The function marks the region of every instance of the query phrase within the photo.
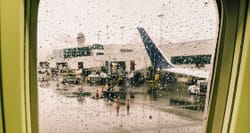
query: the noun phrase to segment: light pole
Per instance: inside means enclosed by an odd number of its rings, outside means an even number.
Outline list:
[[[160,19],[160,43],[159,43],[161,46],[162,36],[162,20],[164,16],[164,14],[159,14],[158,16]]]
[[[161,45],[162,39],[162,20],[164,16],[163,11],[164,6],[165,8],[165,4],[162,4],[161,10],[161,14],[158,15],[158,16],[160,19],[160,41],[159,45]]]

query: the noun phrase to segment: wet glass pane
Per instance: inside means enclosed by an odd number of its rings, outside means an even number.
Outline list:
[[[40,0],[38,20],[38,65],[39,119],[40,133],[101,133],[140,132],[199,133],[203,131],[207,108],[216,44],[219,23],[217,6],[215,0],[95,0]]]

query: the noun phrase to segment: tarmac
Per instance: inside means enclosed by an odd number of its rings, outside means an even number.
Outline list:
[[[129,104],[127,100],[113,101],[108,101],[103,98],[95,98],[96,90],[98,89],[101,97],[101,86],[69,86],[66,88],[62,86],[57,86],[55,82],[50,82],[49,85],[40,85],[39,90],[39,126],[40,133],[131,133],[129,132],[138,133],[154,133],[158,132],[167,133],[198,133],[203,132],[203,112],[197,111],[187,110],[175,107],[169,105],[168,98],[164,97],[157,99],[152,99],[150,96],[142,94],[136,94],[134,99],[130,99]],[[82,96],[75,96],[73,92],[79,91],[90,92],[90,95]]]

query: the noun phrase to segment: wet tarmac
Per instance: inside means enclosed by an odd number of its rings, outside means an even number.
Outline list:
[[[119,100],[115,99],[112,101],[102,97],[102,86],[74,85],[65,87],[61,85],[59,87],[55,81],[39,85],[39,119],[40,133],[127,133],[131,132],[136,133],[154,133],[158,132],[167,133],[198,133],[203,132],[203,109],[204,111],[202,96],[191,96],[185,93],[183,89],[177,87],[173,89],[166,89],[154,91],[150,91],[148,87],[144,86],[130,89],[130,92],[134,97]],[[98,99],[96,94],[98,89]]]

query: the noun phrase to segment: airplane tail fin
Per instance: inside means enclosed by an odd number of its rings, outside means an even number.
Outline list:
[[[137,29],[139,32],[142,40],[144,44],[146,50],[148,54],[151,61],[152,65],[155,70],[158,69],[169,68],[173,67],[172,63],[166,59],[162,53],[157,47],[151,39],[144,29],[145,28],[137,27]]]

